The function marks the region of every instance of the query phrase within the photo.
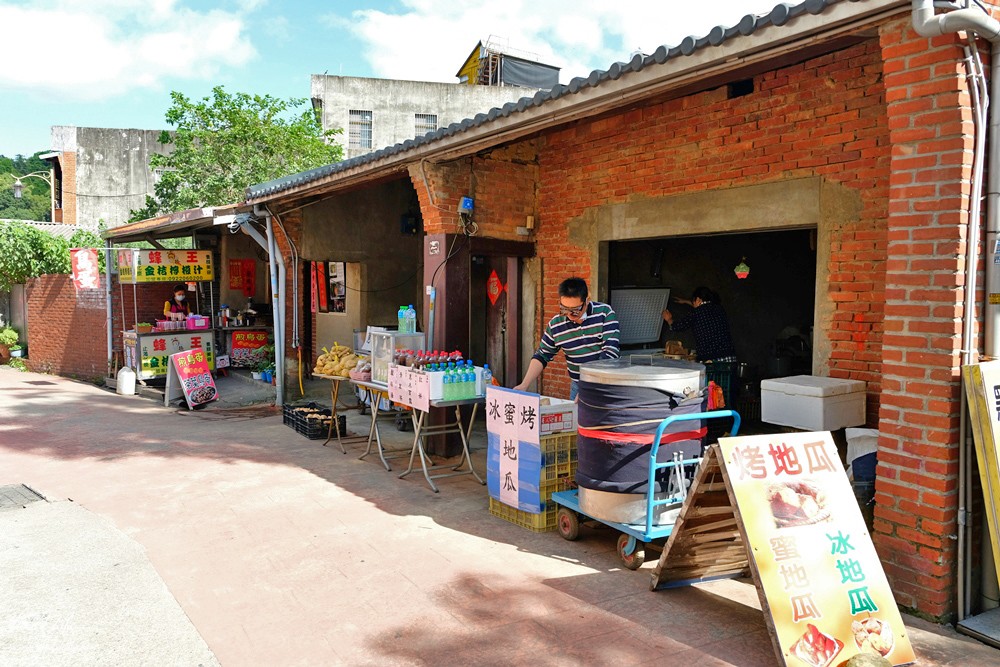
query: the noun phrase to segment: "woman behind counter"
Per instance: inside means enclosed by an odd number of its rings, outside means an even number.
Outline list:
[[[671,310],[664,310],[662,315],[672,332],[693,329],[696,342],[696,354],[698,362],[733,362],[737,361],[731,335],[728,319],[717,294],[708,288],[701,286],[694,290],[691,300],[675,299],[677,302],[693,306],[694,310],[685,317],[674,320]]]
[[[172,299],[165,302],[163,311],[164,317],[168,320],[184,320],[190,313],[190,306],[185,302],[186,294],[186,286],[183,284],[177,284],[174,288],[174,295]]]

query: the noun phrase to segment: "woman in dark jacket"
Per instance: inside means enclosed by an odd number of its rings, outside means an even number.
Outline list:
[[[736,357],[727,316],[716,293],[703,285],[694,290],[691,300],[675,299],[678,303],[690,305],[694,309],[686,316],[675,320],[670,310],[664,310],[662,314],[671,331],[693,330],[696,341],[696,354],[698,362],[736,362]]]

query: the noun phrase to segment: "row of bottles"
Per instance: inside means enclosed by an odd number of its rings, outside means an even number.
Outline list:
[[[398,313],[398,331],[402,333],[417,333],[416,318],[416,312],[414,307],[411,303],[409,306],[400,306]]]
[[[461,352],[456,350],[452,352],[434,351],[427,352],[423,351],[405,350],[397,350],[394,354],[393,363],[404,366],[424,369],[432,365],[440,364],[457,363],[463,362],[463,356]],[[445,370],[443,369],[433,369],[436,370]]]

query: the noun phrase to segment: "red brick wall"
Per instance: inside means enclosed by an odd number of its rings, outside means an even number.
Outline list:
[[[870,415],[877,415],[880,380],[889,152],[879,44],[873,41],[755,77],[755,93],[728,100],[725,87],[587,122],[547,135],[539,153],[539,204],[538,251],[544,262],[542,305],[547,312],[557,300],[557,286],[564,278],[588,273],[592,248],[575,245],[568,238],[566,225],[593,209],[645,197],[662,197],[798,178],[818,176],[856,191],[862,204],[858,222],[836,227],[831,240],[828,291],[835,306],[829,331],[832,342],[829,375],[868,381]],[[568,395],[568,381],[561,356],[543,377],[546,394]],[[539,328],[551,313],[539,313]]]
[[[955,592],[955,525],[957,506],[960,338],[966,226],[971,173],[973,130],[958,41],[952,36],[929,40],[914,34],[908,18],[883,27],[881,39],[885,61],[885,82],[893,147],[889,216],[884,365],[876,504],[875,539],[899,603],[940,619],[952,613]]]
[[[30,280],[26,286],[28,330],[28,365],[33,370],[89,380],[105,377],[107,370],[106,320],[106,301],[104,289],[76,291],[69,275],[46,275]]]

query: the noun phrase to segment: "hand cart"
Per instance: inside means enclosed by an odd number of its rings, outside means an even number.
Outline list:
[[[644,562],[646,548],[662,550],[673,529],[673,523],[653,526],[656,506],[682,503],[687,495],[687,485],[684,474],[685,466],[701,464],[701,457],[681,460],[678,454],[673,461],[661,463],[657,461],[657,454],[665,429],[674,422],[730,418],[734,421],[729,435],[737,435],[741,422],[739,414],[731,409],[669,416],[660,423],[654,435],[649,457],[648,484],[646,494],[645,523],[629,524],[603,520],[588,516],[581,511],[577,489],[552,493],[551,500],[560,506],[557,513],[557,531],[566,540],[578,540],[581,520],[585,523],[594,522],[610,526],[621,533],[618,537],[616,551],[624,566],[632,571],[638,569]],[[669,469],[668,475],[677,482],[677,493],[667,498],[656,499],[656,482],[657,471]]]

